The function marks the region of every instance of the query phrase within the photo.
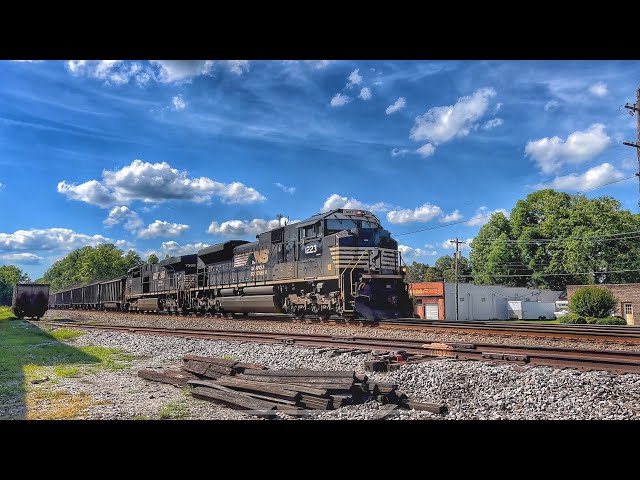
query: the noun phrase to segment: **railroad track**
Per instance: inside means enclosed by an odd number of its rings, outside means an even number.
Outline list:
[[[391,329],[407,329],[425,331],[444,331],[448,332],[497,336],[520,336],[544,338],[581,340],[600,342],[613,342],[631,345],[640,344],[640,327],[632,326],[618,326],[555,324],[535,324],[474,321],[464,321],[458,322],[438,320],[398,319],[381,320],[374,322],[359,320],[334,319],[324,320],[309,318],[299,320],[292,316],[259,314],[245,317],[250,320],[282,322],[309,322],[346,324]],[[158,316],[164,318],[202,318],[185,316],[169,316],[165,314],[147,314],[135,313],[146,318],[153,316]],[[91,314],[107,315],[132,314],[132,313],[112,311],[90,311]],[[71,310],[75,312],[83,312],[83,310]],[[62,314],[68,310],[61,310]]]
[[[476,343],[444,342],[395,338],[379,338],[352,336],[336,336],[316,334],[300,334],[268,332],[152,327],[121,325],[105,325],[70,322],[44,321],[51,326],[68,327],[71,323],[74,327],[84,329],[117,331],[129,333],[159,335],[216,340],[237,341],[265,343],[280,343],[312,347],[328,347],[356,351],[403,351],[411,355],[414,361],[424,361],[441,357],[465,360],[477,360],[549,366],[559,368],[574,368],[582,370],[602,370],[620,374],[627,373],[640,374],[640,352],[630,351],[618,351],[564,348],[560,347],[522,346]]]

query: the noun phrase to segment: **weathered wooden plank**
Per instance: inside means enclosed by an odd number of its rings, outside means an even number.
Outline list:
[[[354,378],[354,370],[344,371],[322,371],[303,369],[290,369],[268,370],[259,370],[247,369],[244,373],[248,375],[263,376],[290,377],[306,377],[310,378],[313,377],[336,378]]]
[[[306,395],[302,395],[299,404],[301,406],[308,409],[317,409],[328,410],[333,409],[333,398],[320,398]]]
[[[377,382],[370,385],[371,392],[375,395],[383,394],[387,394],[393,392],[397,389],[397,384],[390,384]]]
[[[447,414],[447,406],[442,404],[428,403],[409,400],[405,402],[409,408],[422,411],[428,411],[432,413],[439,414]]]
[[[204,374],[205,376],[210,377],[216,377],[222,375],[231,376],[236,374],[235,370],[231,367],[214,364],[209,364],[207,369]]]
[[[349,395],[332,395],[334,408],[338,408],[344,406],[353,404],[352,403],[353,397]]]
[[[391,414],[393,413],[393,411],[399,408],[398,405],[392,404],[388,404],[381,407],[380,411],[373,416],[371,420],[382,420],[386,418]]]
[[[138,370],[138,376],[144,379],[159,382],[170,384],[183,387],[187,385],[188,380],[196,378],[194,374],[180,370],[171,370],[167,369],[162,371],[158,371],[145,369]]]
[[[183,361],[187,362],[188,361],[194,361],[206,363],[214,364],[222,366],[231,367],[235,366],[238,362],[234,360],[230,360],[217,357],[210,357],[194,355],[188,355],[183,356]]]
[[[201,362],[192,360],[188,360],[182,365],[182,369],[199,375],[204,375],[207,370],[209,365]]]
[[[312,386],[325,384],[338,385],[342,387],[348,387],[353,384],[353,380],[348,378],[332,377],[299,377],[277,376],[258,376],[251,374],[245,374],[240,377],[250,380],[269,383],[280,383],[299,384]]]
[[[237,392],[223,392],[209,387],[199,386],[192,389],[192,396],[195,398],[210,401],[227,406],[234,409],[243,410],[273,410],[277,408],[277,404],[275,403],[262,400],[254,399],[246,395],[243,395]]]
[[[258,364],[243,362],[237,362],[233,367],[233,369],[237,371],[238,373],[242,373],[246,370],[257,370],[261,371],[263,370],[267,370],[267,367],[262,365]]]
[[[215,383],[237,390],[256,392],[264,395],[268,394],[276,398],[281,398],[286,400],[297,401],[300,397],[300,393],[282,387],[276,384],[269,384],[261,382],[253,382],[249,380],[234,378],[219,378]]]

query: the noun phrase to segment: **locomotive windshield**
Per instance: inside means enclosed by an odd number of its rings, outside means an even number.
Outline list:
[[[380,227],[378,223],[374,221],[359,220],[347,219],[326,219],[326,226],[325,235],[331,235],[343,230],[349,230],[355,228],[371,228],[376,229]]]

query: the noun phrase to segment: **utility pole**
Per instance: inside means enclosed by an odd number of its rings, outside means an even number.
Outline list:
[[[639,196],[638,205],[640,209],[640,87],[637,91],[637,97],[636,104],[634,105],[628,103],[624,106],[629,110],[629,114],[632,116],[636,113],[638,113],[637,118],[637,143],[627,142],[623,142],[624,145],[629,146],[635,147],[637,152],[638,164],[638,173],[634,174],[639,177]]]
[[[457,322],[459,319],[459,301],[458,278],[458,260],[460,255],[459,248],[459,244],[465,244],[465,241],[460,241],[456,236],[455,240],[451,240],[448,242],[455,244],[455,256],[454,254],[455,262],[455,303],[456,301],[455,310],[455,318]]]

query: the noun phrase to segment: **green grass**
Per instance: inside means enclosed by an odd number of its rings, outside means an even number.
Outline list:
[[[130,367],[132,356],[117,349],[98,346],[74,347],[59,341],[78,337],[83,333],[68,329],[64,329],[48,332],[26,321],[12,320],[7,308],[0,308],[0,383],[0,418],[5,418],[1,405],[22,404],[28,408],[24,418],[76,418],[85,409],[95,403],[88,394],[72,394],[56,392],[55,388],[61,379],[107,370],[112,371]],[[48,377],[43,383],[32,384],[31,380],[43,380]]]
[[[60,341],[73,339],[81,336],[85,334],[85,332],[79,330],[64,328],[53,330],[49,332],[51,336]]]
[[[3,320],[15,318],[12,312],[11,313],[11,308],[7,306],[0,306],[0,320]]]
[[[234,361],[236,360],[233,356],[229,355],[224,355],[222,358],[225,360]]]
[[[514,323],[535,324],[560,324],[560,319],[544,320],[523,320],[517,319],[515,320],[506,320],[507,322]]]
[[[150,417],[142,415],[138,415],[131,418],[133,420],[153,420]]]
[[[160,409],[159,414],[160,419],[178,419],[187,417],[189,414],[189,410],[186,405],[179,400],[173,401],[166,404]]]

